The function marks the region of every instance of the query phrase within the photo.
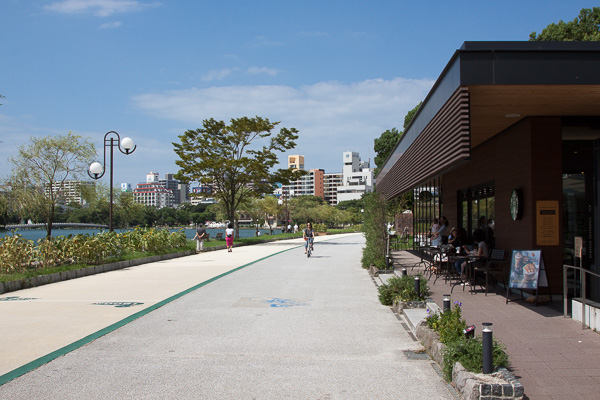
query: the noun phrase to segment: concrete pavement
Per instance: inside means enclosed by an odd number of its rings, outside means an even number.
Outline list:
[[[404,328],[405,324],[378,302],[376,289],[367,273],[359,266],[364,239],[360,234],[317,237],[314,256],[308,259],[303,255],[302,239],[236,248],[233,253],[218,251],[150,264],[2,295],[18,299],[0,302],[0,319],[11,322],[2,329],[0,368],[4,378],[29,371],[0,386],[0,398],[20,399],[195,398],[319,399],[414,398],[452,399],[453,395],[436,371],[431,360],[414,357],[421,347]]]

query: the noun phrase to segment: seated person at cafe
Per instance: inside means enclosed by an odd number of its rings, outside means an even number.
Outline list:
[[[448,237],[448,247],[447,251],[439,253],[434,256],[434,263],[437,265],[448,261],[448,255],[460,254],[463,245],[467,244],[466,237],[466,230],[463,228],[458,228],[454,227],[450,230],[450,234]]]
[[[449,232],[449,225],[448,221],[446,217],[442,216],[439,221],[440,223],[437,231],[433,233],[432,238],[432,246],[440,246],[443,244],[447,244],[447,240]],[[445,242],[443,241],[445,237]]]
[[[469,254],[470,257],[478,257],[474,264],[479,264],[484,263],[489,255],[489,249],[488,245],[485,240],[485,235],[484,230],[478,229],[473,232],[473,239],[476,245],[473,250],[469,251],[468,247],[465,245],[462,246]],[[468,258],[460,258],[455,263],[455,267],[461,277],[461,281],[466,281],[467,277],[467,273],[466,269]]]

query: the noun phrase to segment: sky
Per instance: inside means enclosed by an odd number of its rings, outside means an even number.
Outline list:
[[[373,164],[373,143],[384,131],[395,127],[401,130],[405,114],[423,100],[451,57],[464,41],[526,41],[532,31],[539,32],[550,23],[575,19],[582,8],[600,7],[599,1],[559,0],[438,0],[405,1],[401,0],[308,0],[304,1],[266,0],[1,0],[0,5],[0,96],[0,180],[10,175],[10,159],[32,137],[76,133],[94,142],[101,162],[104,134],[110,130],[133,139],[138,149],[130,155],[114,154],[114,182],[141,183],[148,172],[177,173],[173,145],[186,130],[201,128],[203,120],[212,118],[228,122],[233,118],[261,116],[281,123],[276,127],[296,128],[299,132],[296,149],[279,155],[280,167],[287,168],[287,155],[304,154],[306,169],[320,168],[328,172],[342,172],[342,152],[353,151]]]

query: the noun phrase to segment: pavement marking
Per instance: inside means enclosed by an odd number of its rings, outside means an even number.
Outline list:
[[[246,297],[238,300],[232,307],[255,308],[286,308],[302,306],[311,306],[310,301],[303,299],[294,299],[272,298],[254,298]]]
[[[117,308],[123,308],[132,307],[138,305],[142,305],[145,303],[137,302],[103,302],[99,303],[93,303],[93,305],[102,305],[113,306]]]
[[[98,331],[46,355],[30,362],[5,374],[0,376],[0,386],[17,378],[35,369],[83,346],[155,310],[177,299],[223,277],[266,259],[285,252],[296,249],[303,246],[296,246],[269,255],[228,271],[183,291],[144,309]],[[20,300],[17,295],[9,298],[4,298],[4,301],[11,301]]]
[[[38,300],[35,298],[22,298],[18,296],[13,296],[9,297],[0,297],[0,301],[23,301]]]

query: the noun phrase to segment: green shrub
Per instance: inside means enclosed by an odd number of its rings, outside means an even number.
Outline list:
[[[379,300],[384,305],[392,306],[394,300],[405,301],[405,302],[412,301],[424,301],[430,294],[426,279],[422,275],[418,275],[420,279],[420,297],[415,291],[414,276],[408,276],[394,277],[389,280],[388,283],[379,287]]]
[[[34,246],[33,241],[24,239],[22,236],[13,231],[11,236],[0,238],[0,270],[9,273],[18,270],[22,270],[28,268],[34,261]]]
[[[471,372],[478,373],[482,373],[483,369],[483,341],[481,336],[468,339],[463,336],[455,341],[448,343],[443,353],[444,364],[443,369],[444,378],[449,382],[452,378],[452,370],[454,365],[457,361],[461,363],[465,369]],[[495,368],[502,367],[508,367],[509,361],[504,345],[494,340],[492,353],[493,359],[493,365]]]
[[[461,302],[454,302],[454,309],[443,312],[438,312],[431,314],[429,309],[427,310],[428,314],[426,322],[429,327],[440,335],[440,342],[446,344],[458,340],[464,336],[463,332],[467,325],[464,319],[462,319]]]

